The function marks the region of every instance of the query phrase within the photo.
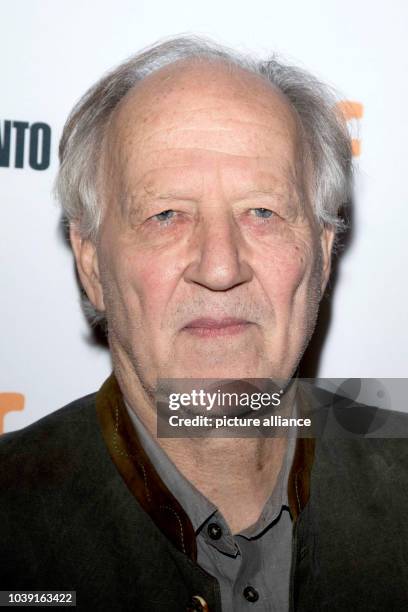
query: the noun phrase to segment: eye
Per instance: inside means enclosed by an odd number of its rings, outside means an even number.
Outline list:
[[[164,222],[168,221],[175,215],[175,211],[170,209],[163,211],[153,216],[152,218],[155,219],[160,222]]]
[[[274,212],[270,210],[265,208],[255,208],[251,210],[255,213],[255,215],[256,217],[264,219],[267,219],[273,216]]]

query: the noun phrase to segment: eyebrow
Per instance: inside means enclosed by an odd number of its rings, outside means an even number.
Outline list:
[[[290,189],[283,191],[279,188],[273,189],[260,189],[250,190],[235,200],[237,202],[249,199],[260,199],[264,198],[282,202],[289,210],[297,213],[299,206],[301,203],[301,198],[297,186],[292,184]]]
[[[125,204],[128,214],[136,211],[140,213],[145,209],[153,202],[171,200],[177,200],[192,201],[195,199],[191,197],[186,197],[187,194],[182,194],[182,192],[172,191],[166,191],[160,192],[147,189],[145,185],[142,189],[134,191],[126,196],[124,199]]]
[[[138,192],[132,194],[133,199],[134,197],[144,199],[150,197],[156,199],[164,200],[169,199],[193,199],[190,197],[186,198],[187,192],[181,189],[166,189],[162,191],[159,190],[153,186],[143,185],[143,188]]]
[[[236,202],[241,200],[246,199],[249,197],[262,197],[266,196],[275,197],[283,197],[283,196],[282,192],[281,194],[279,189],[253,189],[255,190],[250,190],[246,192],[241,196],[238,198],[236,198]],[[287,194],[285,194],[286,198]]]

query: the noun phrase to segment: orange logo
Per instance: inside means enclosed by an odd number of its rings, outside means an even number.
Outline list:
[[[337,106],[343,115],[346,121],[355,120],[360,120],[363,116],[364,109],[363,105],[359,102],[346,100],[338,102]],[[361,152],[361,142],[359,138],[352,138],[352,150],[353,156],[359,156]]]
[[[8,393],[0,393],[0,434],[4,432],[4,418],[7,413],[14,411],[22,411],[24,408],[25,400],[24,395],[18,393],[14,393],[10,392]]]

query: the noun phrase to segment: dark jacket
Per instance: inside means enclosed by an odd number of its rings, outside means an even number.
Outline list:
[[[195,563],[195,538],[191,523],[181,507],[158,477],[139,444],[125,409],[116,381],[112,375],[98,393],[80,399],[22,430],[0,436],[0,590],[76,591],[78,609],[106,611],[181,612],[194,609],[222,612],[218,582]],[[299,440],[289,482],[289,497],[294,526],[290,596],[292,610],[314,612],[322,610],[355,611],[400,611],[408,609],[408,441],[404,439],[328,439]]]

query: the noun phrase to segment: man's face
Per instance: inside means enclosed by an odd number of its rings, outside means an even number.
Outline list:
[[[158,378],[199,378],[264,377],[285,378],[293,374],[314,327],[320,295],[328,276],[331,233],[326,231],[320,234],[302,187],[303,178],[299,170],[298,128],[292,112],[282,95],[256,77],[239,70],[231,71],[222,64],[171,66],[150,77],[128,94],[116,112],[107,135],[104,172],[106,209],[88,281],[89,294],[96,307],[106,311],[111,349],[117,365],[131,368],[145,385],[153,386]],[[89,242],[82,248],[95,249]]]

